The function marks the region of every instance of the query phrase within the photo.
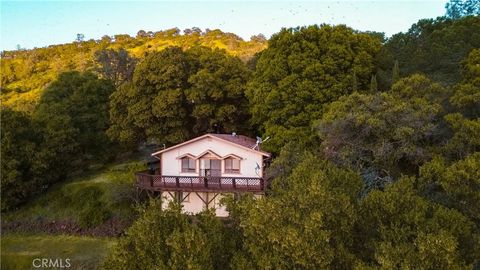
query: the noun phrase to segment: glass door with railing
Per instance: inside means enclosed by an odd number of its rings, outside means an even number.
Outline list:
[[[206,177],[210,179],[216,178],[220,178],[221,176],[221,160],[215,159],[200,159],[200,176]]]

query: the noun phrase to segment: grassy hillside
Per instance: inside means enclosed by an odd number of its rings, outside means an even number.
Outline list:
[[[43,88],[56,78],[60,72],[71,70],[85,71],[95,68],[94,55],[96,51],[104,49],[118,49],[122,48],[128,51],[131,56],[141,59],[149,52],[162,50],[169,46],[178,46],[184,49],[199,45],[214,48],[225,49],[228,53],[247,61],[256,53],[266,48],[268,42],[263,38],[254,38],[248,42],[231,33],[225,33],[219,30],[215,30],[203,32],[198,31],[187,31],[188,34],[181,35],[177,28],[153,33],[149,32],[134,38],[127,35],[117,35],[113,37],[106,36],[100,40],[91,40],[58,45],[52,45],[45,48],[38,48],[30,50],[6,51],[2,52],[1,67],[1,92],[2,104],[17,110],[32,111],[42,93]]]
[[[2,236],[1,247],[2,252],[1,257],[1,269],[16,270],[33,269],[32,264],[33,259],[40,258],[65,259],[69,258],[71,267],[67,269],[97,269],[108,252],[115,242],[112,238],[97,238],[89,237],[67,236],[61,235],[57,236],[39,235],[9,235]]]
[[[9,231],[20,231],[24,232],[49,231],[53,233],[64,232],[73,233],[84,230],[88,234],[112,234],[111,227],[129,223],[134,216],[134,171],[144,170],[144,164],[135,159],[106,166],[83,175],[66,182],[59,183],[43,194],[33,199],[15,211],[9,212],[2,215],[2,225]]]
[[[144,164],[139,158],[135,158],[94,169],[70,180],[57,184],[41,195],[33,199],[16,210],[2,214],[1,269],[33,269],[32,260],[36,258],[69,258],[71,263],[71,269],[97,269],[115,242],[115,238],[109,237],[120,234],[136,217],[134,197],[134,172],[145,169]]]

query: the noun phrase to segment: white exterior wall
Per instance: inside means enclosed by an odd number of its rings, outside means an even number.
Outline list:
[[[254,178],[263,177],[263,160],[264,156],[260,153],[243,147],[238,145],[215,138],[206,137],[201,139],[175,148],[162,153],[159,155],[161,159],[161,174],[165,176],[199,176],[200,172],[200,159],[196,159],[196,172],[181,172],[181,161],[180,157],[187,154],[197,157],[209,150],[220,156],[221,162],[221,177],[249,177]],[[213,201],[212,199],[216,193],[212,192],[190,192],[187,200],[182,201],[183,211],[188,214],[196,214],[204,210],[206,206],[204,201],[212,200],[208,206],[209,209],[214,208],[217,216],[222,217],[226,217],[229,215],[224,206],[220,206],[220,199],[228,193],[219,193]],[[242,158],[240,162],[240,173],[225,173],[225,163],[223,157],[232,154]],[[170,201],[175,200],[176,192],[172,191],[168,192],[165,191],[161,193],[162,201],[162,207],[167,208]],[[256,171],[257,163],[260,167],[260,170]],[[183,192],[183,196],[186,196],[189,192]],[[255,197],[259,197],[263,195],[255,195]]]
[[[177,158],[185,154],[190,154],[194,156],[198,156],[208,150],[210,150],[222,157],[232,154],[243,158],[240,162],[240,174],[230,174],[224,173],[225,169],[224,161],[221,162],[222,177],[236,177],[240,176],[245,177],[251,177],[255,178],[263,176],[263,157],[259,152],[252,151],[228,142],[225,142],[214,138],[206,137],[197,141],[172,149],[161,154],[161,167],[162,175],[171,176],[198,176],[200,168],[199,160],[196,161],[196,172],[181,172],[181,159]],[[261,168],[257,174],[255,170],[257,162]]]
[[[211,193],[201,192],[190,192],[187,199],[182,203],[183,208],[183,212],[189,214],[195,214],[199,213],[205,209],[205,205],[204,201],[208,201],[212,199],[215,195],[215,193]],[[220,201],[224,194],[218,194],[215,199],[211,201],[208,207],[210,209],[214,208],[217,217],[228,217],[229,213],[227,211],[225,207],[220,205]],[[168,208],[169,202],[174,201],[175,197],[174,199],[171,195],[175,196],[175,192],[162,192],[161,196],[162,198],[162,208],[164,209]],[[183,196],[189,193],[184,191]],[[199,198],[201,195],[202,199]]]

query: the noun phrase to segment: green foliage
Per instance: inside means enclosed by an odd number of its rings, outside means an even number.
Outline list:
[[[480,15],[480,4],[478,1],[474,0],[451,0],[445,5],[446,11],[446,16],[450,18],[457,19],[466,16],[476,16]]]
[[[96,70],[105,78],[111,78],[117,87],[120,82],[127,78],[132,66],[131,58],[143,59],[146,55],[160,51],[171,46],[177,46],[186,49],[198,46],[203,46],[215,49],[224,49],[230,55],[238,57],[245,62],[252,58],[254,54],[266,48],[266,39],[256,38],[246,41],[231,33],[226,33],[217,29],[181,35],[178,29],[169,29],[134,38],[127,35],[117,35],[113,37],[105,36],[99,40],[93,40],[56,45],[28,50],[2,52],[2,61],[0,61],[1,96],[3,105],[21,111],[33,112],[46,86],[57,78],[60,73],[73,70],[80,71]]]
[[[475,225],[458,211],[443,207],[424,199],[416,194],[412,179],[405,178],[388,187],[383,191],[371,191],[360,205],[359,229],[358,249],[362,254],[365,263],[374,267],[386,268],[415,269],[464,269],[472,266],[479,247],[475,243],[479,238],[475,231]]]
[[[95,62],[98,64],[97,71],[102,77],[110,80],[114,83],[117,88],[119,86],[123,83],[132,79],[132,78],[136,63],[135,59],[129,56],[127,51],[123,49],[117,51],[112,49],[103,49],[95,52]]]
[[[282,148],[278,156],[275,158],[270,166],[266,168],[266,177],[271,180],[276,179],[272,184],[277,185],[284,182],[277,180],[284,179],[290,175],[293,169],[307,157],[313,153],[307,151],[305,146],[293,142],[289,142]]]
[[[449,125],[454,135],[450,138],[445,146],[444,153],[446,156],[454,160],[461,159],[468,155],[478,151],[480,151],[480,137],[477,135],[480,134],[480,119],[471,120],[464,117],[458,113],[453,114],[445,115],[445,119]]]
[[[41,179],[37,178],[35,167],[36,163],[36,156],[38,135],[34,128],[30,118],[25,113],[13,111],[7,108],[2,108],[1,111],[1,203],[1,212],[13,208],[35,192],[41,187]]]
[[[316,136],[310,131],[312,122],[321,116],[324,104],[334,101],[341,96],[352,92],[356,84],[359,89],[368,89],[369,82],[375,65],[374,58],[380,47],[380,39],[367,33],[358,33],[343,25],[337,26],[322,25],[297,28],[293,29],[283,29],[269,40],[269,48],[263,51],[258,60],[253,78],[249,85],[247,93],[251,103],[251,109],[253,116],[252,123],[257,126],[267,135],[273,137],[263,146],[268,150],[276,152],[288,141],[304,141],[313,142]]]
[[[413,74],[413,75],[403,78],[398,81],[393,85],[390,92],[398,96],[402,99],[408,101],[419,98],[424,99],[430,102],[442,105],[445,103],[450,95],[450,91],[439,84],[427,78],[426,76],[418,74]]]
[[[54,236],[44,235],[16,235],[9,234],[7,235],[2,235],[1,248],[1,269],[32,269],[32,260],[38,258],[52,258],[53,260],[62,258],[64,269],[66,264],[65,259],[69,258],[71,266],[67,269],[79,270],[84,269],[98,269],[111,248],[115,243],[116,239],[58,235]]]
[[[177,47],[171,47],[160,52],[151,54],[137,66],[132,83],[124,85],[111,96],[111,114],[112,126],[109,131],[110,136],[121,141],[131,142],[148,139],[152,139],[164,143],[176,143],[206,132],[223,131],[230,132],[235,131],[240,132],[249,129],[246,125],[248,118],[247,100],[244,95],[244,90],[249,73],[246,67],[239,59],[227,55],[222,51],[203,48],[195,48],[185,51]]]
[[[373,93],[379,92],[378,91],[378,86],[376,78],[376,75],[372,75],[370,86],[370,92]]]
[[[128,162],[118,163],[101,168],[97,171],[92,171],[84,172],[81,176],[72,178],[68,181],[55,184],[44,193],[31,199],[25,204],[15,211],[10,211],[2,214],[3,221],[8,222],[15,221],[20,222],[31,223],[40,220],[60,221],[71,220],[80,223],[80,214],[86,214],[90,211],[94,214],[98,210],[98,216],[105,217],[109,212],[111,217],[116,218],[126,223],[131,221],[135,217],[135,213],[133,208],[135,191],[133,187],[133,182],[132,175],[135,172],[147,169],[143,163],[130,161]],[[96,220],[102,220],[104,218],[100,218]]]
[[[356,259],[351,249],[353,243],[351,236],[354,232],[353,224],[357,221],[355,202],[357,196],[362,188],[362,183],[358,174],[336,168],[330,164],[310,156],[297,166],[281,187],[277,186],[270,197],[254,199],[246,197],[235,208],[236,217],[244,235],[245,259],[236,258],[235,262],[239,268],[248,268],[247,260],[257,269],[345,269],[352,268]]]
[[[196,72],[189,77],[188,81],[191,86],[185,92],[187,100],[193,103],[191,115],[194,119],[193,133],[197,134],[215,131],[214,127],[225,132],[240,131],[244,131],[248,129],[248,102],[244,94],[247,81],[249,78],[249,71],[243,63],[237,58],[227,57],[218,51],[213,51],[209,49],[200,47],[201,48],[194,48],[189,51],[194,59],[197,59],[199,68]]]
[[[41,132],[43,142],[42,147],[38,153],[46,163],[44,167],[44,174],[48,176],[50,169],[55,168],[56,175],[52,178],[64,177],[73,169],[81,168],[81,164],[87,160],[101,160],[107,156],[107,150],[111,151],[110,144],[105,132],[109,125],[108,106],[108,99],[114,88],[110,81],[100,80],[94,75],[90,73],[69,72],[63,74],[45,90],[44,94],[33,116],[34,121],[38,125],[37,130]]]
[[[472,119],[480,117],[480,49],[474,49],[464,61],[463,66],[462,75],[463,79],[461,83],[457,84],[454,88],[454,93],[450,100],[455,109],[460,112],[465,116]]]
[[[148,207],[142,210],[143,214],[128,230],[125,237],[121,238],[104,264],[103,269],[223,269],[225,257],[230,251],[223,248],[225,240],[224,229],[220,220],[216,218],[212,212],[203,212],[192,219],[181,213],[180,206],[172,204],[169,209],[161,210],[160,201],[152,201]]]
[[[83,189],[78,190],[74,197],[74,201],[80,200],[84,202],[80,210],[78,218],[78,222],[81,227],[87,228],[91,228],[97,226],[101,224],[109,218],[111,214],[105,206],[105,204],[101,198],[104,193],[98,186],[91,186]]]
[[[322,118],[318,123],[318,131],[322,142],[321,146],[326,158],[339,165],[362,171],[372,168],[381,177],[398,176],[402,173],[414,173],[417,167],[430,158],[430,152],[429,148],[435,141],[435,137],[440,135],[438,128],[439,114],[442,110],[439,105],[430,103],[424,99],[416,98],[408,100],[403,100],[394,93],[384,93],[373,95],[355,93],[330,104]]]
[[[86,228],[92,228],[102,224],[111,217],[111,212],[101,203],[103,202],[92,200],[94,201],[89,201],[85,209],[79,212],[79,216],[78,223],[81,227]]]
[[[140,210],[140,217],[119,241],[102,267],[106,269],[373,269],[466,269],[478,263],[480,251],[480,140],[479,104],[480,82],[480,22],[478,16],[455,19],[421,20],[407,32],[395,35],[381,48],[384,37],[377,33],[360,33],[344,26],[314,26],[283,30],[273,36],[266,51],[256,53],[265,47],[265,39],[259,36],[246,43],[234,35],[214,30],[203,33],[200,29],[172,29],[155,33],[139,31],[136,39],[123,34],[96,41],[86,41],[34,50],[2,53],[1,96],[6,106],[31,112],[31,116],[2,107],[1,167],[2,211],[14,208],[33,194],[95,161],[103,161],[118,148],[111,144],[108,137],[123,142],[122,147],[140,142],[176,143],[206,132],[260,132],[272,137],[264,146],[278,155],[266,173],[271,183],[266,196],[233,196],[224,200],[232,218],[223,224],[210,210],[191,218],[181,213],[181,207],[174,204],[164,211],[157,200]],[[18,210],[1,215],[5,221],[22,221],[72,219],[85,228],[97,227],[111,217],[132,220],[132,173],[145,167],[135,163],[111,167],[106,171],[56,185]],[[65,70],[95,70],[103,79],[89,72],[61,72]],[[256,54],[247,65],[233,55],[247,59]],[[132,77],[134,57],[140,59]],[[458,11],[457,2],[451,2],[452,13]]]
[[[395,34],[386,42],[377,58],[378,64],[378,82],[381,89],[387,89],[392,85],[391,76],[391,70],[398,59],[399,73],[403,76],[408,76],[415,73],[422,73],[426,75],[431,79],[439,83],[452,85],[460,81],[460,63],[469,54],[472,49],[480,47],[480,16],[475,17],[465,17],[460,19],[454,20],[442,17],[435,19],[423,19],[419,21],[410,28],[408,32]],[[397,76],[394,68],[393,82],[396,81]]]
[[[400,78],[400,72],[398,60],[395,60],[394,65],[392,71],[392,84],[396,83]]]
[[[419,182],[424,190],[434,189],[439,190],[440,194],[430,193],[438,198],[443,198],[438,195],[444,194],[446,199],[439,201],[449,207],[453,207],[465,215],[473,220],[480,225],[480,153],[476,152],[459,161],[449,164],[442,158],[437,158],[421,167]]]

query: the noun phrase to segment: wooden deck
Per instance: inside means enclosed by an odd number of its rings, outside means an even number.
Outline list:
[[[189,176],[176,176],[154,175],[151,174],[147,171],[144,171],[135,173],[136,181],[136,186],[141,189],[152,191],[170,191],[215,192],[248,192],[263,193],[265,189],[265,184],[264,179],[260,178],[234,177],[217,177],[211,176],[207,177],[197,176],[193,177]]]

